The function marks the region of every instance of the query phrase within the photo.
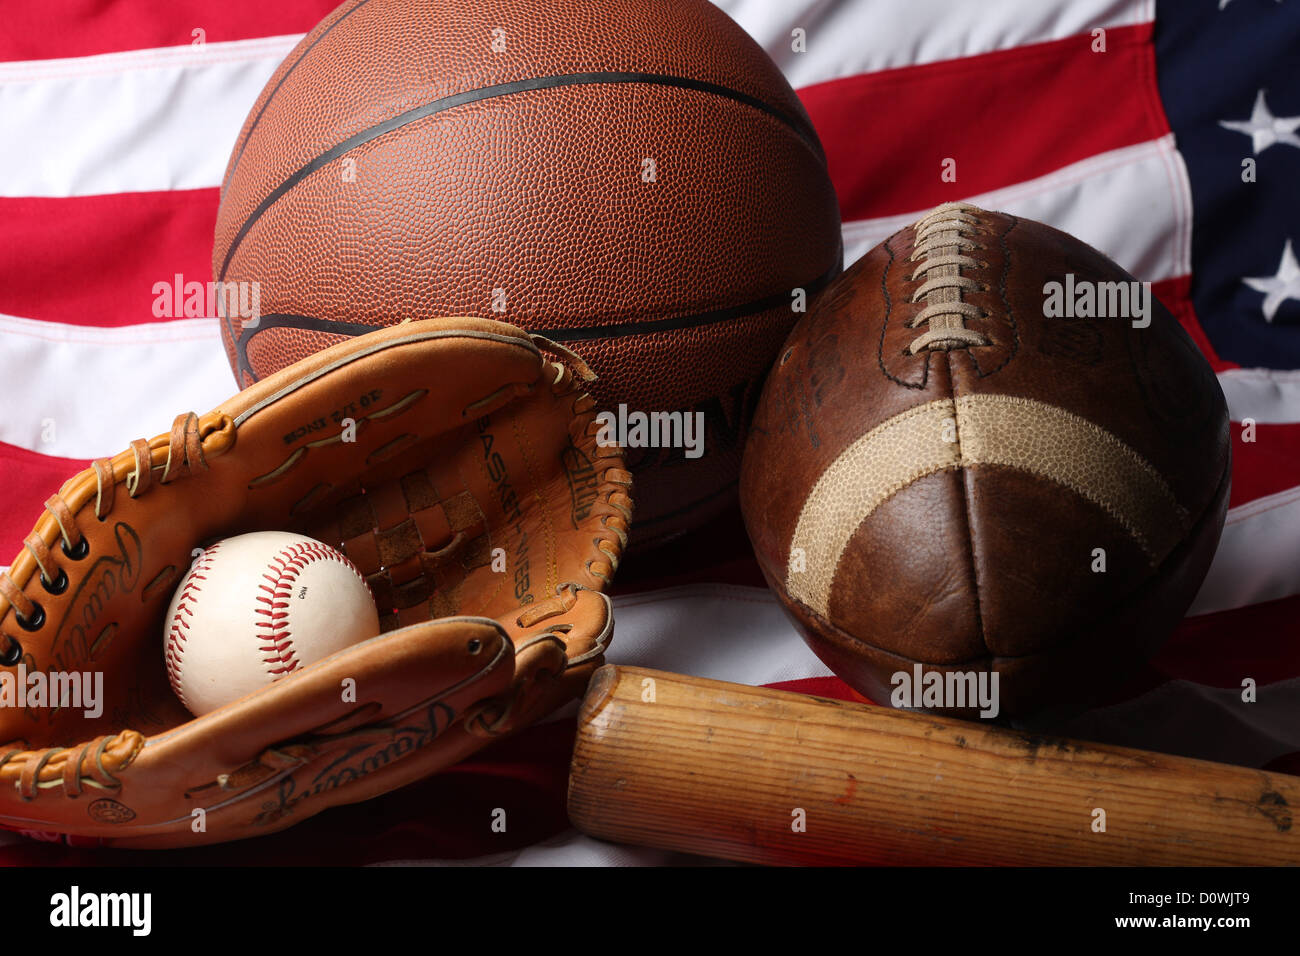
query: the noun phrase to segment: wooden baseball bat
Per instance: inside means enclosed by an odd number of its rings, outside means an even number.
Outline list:
[[[568,793],[568,814],[579,829],[598,838],[735,860],[769,864],[1169,865],[1300,864],[1300,778],[1132,749],[1022,733],[988,725],[637,668],[607,665],[596,672],[581,707]]]

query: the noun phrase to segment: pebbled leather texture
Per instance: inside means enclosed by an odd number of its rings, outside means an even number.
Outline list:
[[[323,20],[285,59],[249,113],[228,165],[214,237],[213,278],[231,283],[259,283],[262,323],[249,329],[228,314],[222,340],[241,387],[345,336],[405,318],[487,315],[567,343],[602,372],[592,391],[602,407],[637,412],[698,412],[705,416],[707,436],[700,458],[657,445],[627,450],[638,481],[637,543],[666,541],[734,505],[745,432],[765,371],[793,325],[792,290],[815,292],[839,271],[842,256],[838,205],[819,140],[797,95],[766,52],[709,0],[348,0]]]
[[[513,326],[481,319],[453,318],[401,324],[331,347],[261,381],[202,417],[182,414],[167,433],[74,476],[51,498],[28,544],[0,579],[0,645],[9,673],[102,673],[103,713],[91,718],[75,707],[0,708],[0,825],[114,846],[163,847],[237,839],[281,829],[335,804],[361,801],[437,771],[579,694],[601,660],[613,626],[605,588],[618,566],[631,518],[630,481],[618,447],[598,447],[588,368]],[[367,578],[381,611],[381,633],[200,718],[191,718],[169,689],[160,652],[164,611],[196,548],[241,532],[276,529],[303,532],[345,553]],[[342,693],[354,681],[355,701]]]
[[[1208,569],[1226,514],[1231,462],[1226,405],[1216,377],[1181,325],[1153,298],[1150,326],[1136,329],[1129,318],[1047,317],[1044,286],[1051,281],[1130,282],[1133,278],[1095,249],[1046,225],[962,204],[947,204],[874,248],[833,283],[792,333],[763,390],[742,467],[741,495],[746,524],[764,573],[814,650],[846,681],[877,701],[889,701],[893,674],[919,663],[939,671],[998,671],[1003,715],[1014,718],[1075,709],[1111,690],[1159,645],[1182,616]],[[1105,552],[1105,573],[1094,572],[1095,548]]]

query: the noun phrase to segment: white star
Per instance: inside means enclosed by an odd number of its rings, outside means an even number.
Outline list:
[[[1280,143],[1300,148],[1300,138],[1295,132],[1300,126],[1300,116],[1292,117],[1277,117],[1272,114],[1265,101],[1265,92],[1262,88],[1258,93],[1251,116],[1250,121],[1220,121],[1220,125],[1228,129],[1248,135],[1252,138],[1253,152],[1257,155],[1272,145]]]
[[[1256,291],[1266,293],[1262,308],[1266,322],[1272,322],[1280,305],[1287,299],[1295,299],[1300,302],[1300,266],[1293,249],[1291,240],[1287,239],[1277,274],[1269,277],[1243,278],[1243,282]]]
[[[1232,0],[1220,0],[1219,5],[1219,10],[1222,11]],[[1283,1],[1281,0],[1275,0],[1275,2],[1280,3]]]

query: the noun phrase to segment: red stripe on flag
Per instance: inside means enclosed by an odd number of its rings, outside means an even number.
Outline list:
[[[803,694],[843,701],[870,704],[878,703],[860,694],[838,677],[830,676],[826,677],[807,678],[777,682],[765,685],[771,689]],[[891,706],[888,701],[879,702],[879,706]]]
[[[1107,53],[1093,53],[1091,36],[1081,35],[987,54],[836,79],[798,91],[823,141],[845,221],[897,215],[1033,179],[1100,153],[1156,139],[1169,133],[1155,81],[1151,24],[1107,30]],[[955,159],[955,183],[941,180],[945,158]]]
[[[22,547],[23,540],[32,530],[41,513],[43,502],[59,489],[65,481],[90,465],[88,460],[67,459],[44,455],[0,442],[0,487],[5,489],[5,507],[0,510],[0,565],[7,565]]]
[[[1106,690],[1092,705],[1097,708],[1119,705],[1154,692],[1172,680],[1181,680],[1216,688],[1240,688],[1242,678],[1251,677],[1261,686],[1293,679],[1300,670],[1300,646],[1296,646],[1294,621],[1300,609],[1300,595],[1279,600],[1182,619],[1168,639],[1150,660],[1142,663],[1117,686]]]
[[[336,0],[220,0],[168,0],[156,3],[110,2],[103,0],[9,0],[3,12],[4,30],[0,32],[0,62],[75,57],[142,49],[191,45],[197,39],[193,31],[202,29],[202,39],[209,43],[305,33],[340,3]]]
[[[0,313],[85,326],[119,326],[167,320],[154,315],[155,283],[174,285],[174,275],[205,284],[211,279],[211,252],[219,194],[216,188],[198,190],[120,194],[64,198],[0,198]]]
[[[1300,486],[1300,424],[1255,424],[1253,441],[1243,441],[1245,426],[1238,422],[1231,422],[1230,427],[1233,454],[1232,483],[1229,506],[1236,506]]]
[[[1296,640],[1300,615],[1300,595],[1185,619],[1152,661],[1152,666],[1171,679],[1182,679],[1212,687],[1240,689],[1242,679],[1251,678],[1261,685],[1294,678],[1300,671],[1300,643]]]

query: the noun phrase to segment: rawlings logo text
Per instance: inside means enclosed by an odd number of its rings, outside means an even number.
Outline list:
[[[359,743],[328,763],[300,790],[294,776],[285,777],[276,789],[274,799],[267,802],[253,820],[254,825],[267,825],[293,812],[300,803],[311,798],[356,782],[410,754],[426,746],[439,736],[455,719],[455,711],[444,703],[432,703],[416,716],[419,722],[389,729],[392,736],[383,742]],[[375,733],[377,728],[363,732]]]

